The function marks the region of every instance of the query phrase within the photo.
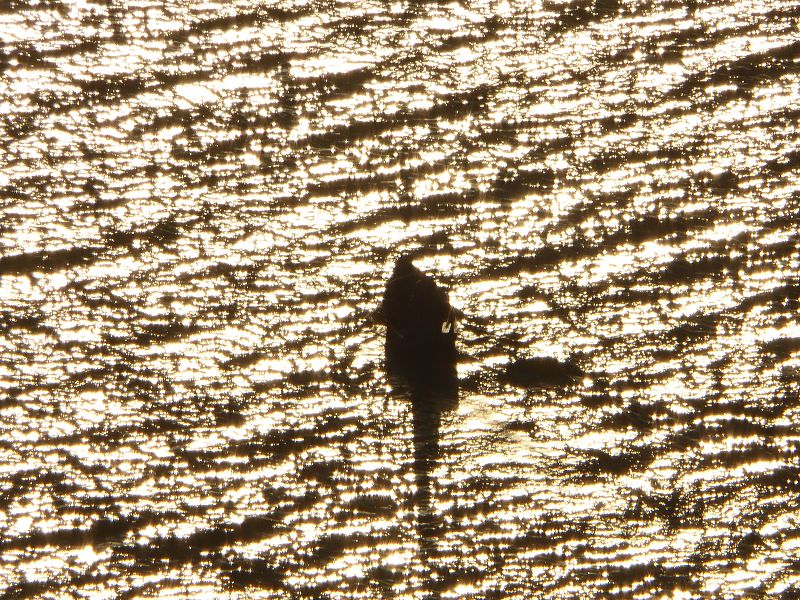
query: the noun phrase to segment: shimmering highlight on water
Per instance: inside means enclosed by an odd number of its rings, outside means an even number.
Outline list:
[[[132,597],[355,598],[794,597],[798,582],[798,377],[800,373],[797,107],[800,103],[798,2],[507,1],[440,4],[357,2],[106,3],[14,0],[0,7],[0,584],[4,597]],[[396,257],[419,249],[416,264],[447,288],[460,311],[458,385],[453,397],[436,401],[387,374],[377,307]],[[573,359],[585,373],[569,384],[518,386],[506,374],[508,362],[525,357]]]

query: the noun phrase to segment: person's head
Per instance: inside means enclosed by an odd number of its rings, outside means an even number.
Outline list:
[[[411,270],[414,268],[413,261],[417,254],[412,252],[408,252],[400,255],[397,260],[394,269],[395,273],[402,272],[406,272]]]

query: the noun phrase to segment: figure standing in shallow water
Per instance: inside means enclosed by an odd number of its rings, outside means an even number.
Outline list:
[[[403,255],[397,262],[386,287],[381,309],[387,327],[386,340],[387,361],[394,364],[403,363],[412,368],[454,365],[457,355],[455,345],[457,312],[450,304],[447,292],[436,284],[434,280],[413,265],[411,257]]]
[[[420,556],[426,576],[425,588],[431,598],[440,597],[443,569],[439,545],[444,533],[444,523],[436,508],[435,498],[437,489],[434,473],[441,458],[439,439],[443,413],[456,407],[458,400],[458,381],[456,371],[457,352],[455,345],[457,312],[450,304],[447,292],[414,265],[410,256],[403,256],[397,262],[386,287],[380,312],[386,325],[386,370],[395,392],[406,396],[411,404],[413,443],[414,504],[416,511],[416,529],[419,540]]]

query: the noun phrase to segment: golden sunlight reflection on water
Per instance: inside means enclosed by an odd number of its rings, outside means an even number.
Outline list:
[[[17,598],[92,597],[390,598],[791,597],[798,585],[798,397],[800,366],[797,107],[800,97],[796,2],[487,1],[457,4],[381,3],[69,3],[56,1],[0,6],[0,388],[0,595]],[[459,313],[457,381],[431,389],[388,373],[380,299],[398,256],[407,253],[445,289]],[[513,377],[516,364],[542,370]]]

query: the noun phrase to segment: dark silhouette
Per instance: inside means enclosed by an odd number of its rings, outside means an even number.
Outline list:
[[[584,373],[572,360],[560,361],[553,357],[533,357],[514,360],[506,366],[502,378],[509,383],[523,387],[552,387],[568,385],[576,382]]]
[[[413,265],[410,257],[405,256],[399,259],[387,284],[381,311],[387,327],[385,349],[387,373],[397,393],[405,396],[411,401],[413,429],[413,465],[415,484],[414,504],[416,511],[416,525],[422,560],[429,572],[428,591],[429,597],[440,597],[441,577],[433,577],[440,572],[438,543],[442,528],[441,517],[434,511],[432,476],[440,457],[439,438],[442,413],[458,405],[458,384],[456,371],[455,324],[457,311],[450,305],[447,292]]]
[[[436,284],[433,279],[414,266],[410,256],[403,256],[397,262],[386,287],[381,310],[387,328],[386,337],[387,362],[392,364],[394,370],[406,368],[412,376],[418,371],[440,371],[454,365],[457,355],[455,344],[457,312],[450,304],[447,292]]]
[[[457,406],[458,399],[458,387],[454,359],[449,365],[441,363],[420,368],[419,363],[407,355],[396,355],[390,360],[389,340],[387,335],[387,373],[396,393],[406,396],[411,401],[413,432],[413,467],[415,486],[413,501],[416,514],[416,529],[419,542],[420,557],[427,572],[427,598],[439,598],[443,582],[438,542],[443,533],[442,517],[435,511],[433,474],[440,459],[439,439],[442,413]]]

